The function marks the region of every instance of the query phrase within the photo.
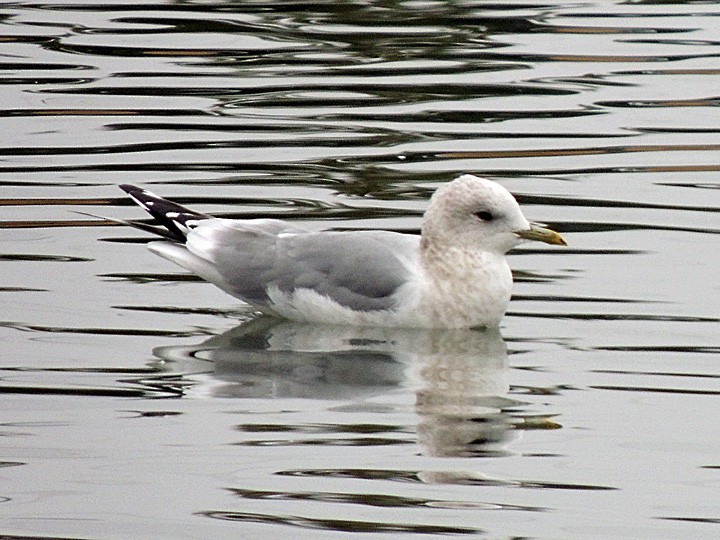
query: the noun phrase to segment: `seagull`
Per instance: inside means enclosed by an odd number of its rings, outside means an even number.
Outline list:
[[[423,218],[420,236],[379,230],[345,232],[337,231],[312,231],[292,223],[276,219],[237,220],[214,217],[191,210],[133,185],[119,185],[134,201],[155,218],[157,225],[135,222],[121,222],[155,234],[164,239],[147,244],[150,251],[186,269],[263,313],[300,322],[368,326],[416,328],[463,328],[498,327],[510,301],[513,276],[504,254],[523,240],[534,240],[556,245],[567,245],[561,234],[528,221],[510,192],[495,181],[465,174],[437,189],[431,198]]]

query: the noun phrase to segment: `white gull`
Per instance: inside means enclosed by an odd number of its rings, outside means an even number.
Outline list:
[[[216,218],[190,210],[135,186],[120,186],[136,202],[152,215],[163,228],[134,222],[129,224],[167,238],[147,245],[151,251],[179,265],[265,313],[303,322],[372,326],[465,328],[498,326],[511,299],[512,275],[504,254],[525,238],[564,246],[566,241],[557,233],[527,221],[514,197],[504,187],[490,180],[470,175],[463,175],[438,189],[431,198],[423,219],[420,236],[386,231],[314,232],[285,221],[270,219],[239,220]]]

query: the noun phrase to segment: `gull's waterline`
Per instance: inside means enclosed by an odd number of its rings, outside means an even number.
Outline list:
[[[136,202],[156,218],[164,228],[130,223],[135,226],[162,236],[166,239],[148,244],[151,251],[183,267],[263,312],[298,321],[372,326],[461,328],[499,325],[511,296],[512,275],[505,257],[506,252],[526,238],[564,246],[565,240],[557,233],[528,222],[515,199],[504,187],[492,181],[470,175],[463,175],[438,189],[431,198],[423,219],[421,236],[384,231],[313,232],[291,223],[272,219],[238,220],[216,218],[192,211],[135,186],[121,186]]]

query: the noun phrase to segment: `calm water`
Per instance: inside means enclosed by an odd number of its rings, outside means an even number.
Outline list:
[[[463,535],[492,538],[717,538],[720,533],[720,270],[719,163],[720,4],[687,2],[272,1],[80,2],[5,2],[0,5],[0,301],[0,535],[45,538],[130,538],[407,537]],[[416,230],[431,191],[463,171],[490,176],[515,192],[529,218],[561,230],[571,247],[524,246],[510,256],[516,279],[515,297],[500,332],[327,328],[254,320],[248,308],[147,252],[143,234],[74,212],[130,219],[142,216],[115,185],[137,183],[208,213],[236,217],[279,216],[319,227]]]

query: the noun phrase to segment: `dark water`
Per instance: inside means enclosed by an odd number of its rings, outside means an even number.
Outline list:
[[[81,538],[227,538],[473,535],[490,538],[716,538],[720,532],[719,378],[720,343],[719,156],[720,5],[710,2],[621,2],[317,1],[302,2],[6,2],[0,5],[0,271],[0,402],[0,536]],[[74,212],[129,218],[141,216],[115,185],[134,182],[211,214],[236,217],[278,216],[315,226],[414,230],[433,189],[463,172],[491,176],[515,193],[529,218],[561,230],[570,248],[523,246],[510,257],[516,280],[515,296],[500,332],[321,328],[252,319],[248,308],[145,251],[143,234]]]

